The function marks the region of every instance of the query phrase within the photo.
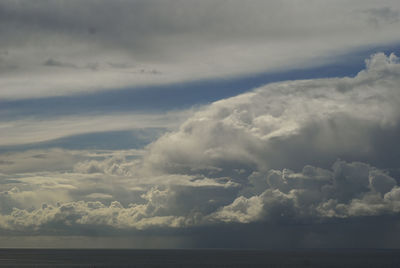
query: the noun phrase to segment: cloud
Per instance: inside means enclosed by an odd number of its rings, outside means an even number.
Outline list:
[[[111,136],[113,132],[132,131],[132,136],[137,135],[138,139],[137,143],[139,144],[140,140],[147,141],[146,137],[140,137],[146,135],[153,137],[159,135],[162,129],[172,128],[177,126],[192,113],[191,109],[186,110],[165,112],[165,113],[130,114],[126,113],[97,114],[82,116],[78,115],[68,116],[56,116],[50,119],[44,120],[40,118],[28,116],[23,119],[0,121],[0,127],[3,131],[0,135],[0,146],[5,147],[10,147],[23,144],[34,147],[36,143],[41,143],[43,147],[47,144],[61,142],[68,143],[68,139],[79,138],[80,134],[82,139],[87,135],[93,135],[92,140],[97,135],[106,135],[108,131]],[[40,146],[40,144],[36,144],[36,146]]]
[[[260,222],[275,223],[302,223],[315,224],[322,220],[326,221],[337,218],[353,218],[369,216],[394,215],[400,212],[400,189],[395,180],[385,173],[364,163],[336,161],[330,171],[306,165],[301,172],[297,173],[290,170],[270,170],[264,179],[266,183],[266,187],[261,194],[247,192],[248,197],[241,195],[236,185],[224,183],[212,183],[199,185],[194,182],[190,185],[180,185],[173,181],[163,186],[155,186],[154,182],[140,182],[143,188],[137,190],[137,198],[126,205],[112,199],[123,196],[114,189],[108,193],[96,193],[107,181],[96,180],[96,184],[89,183],[89,178],[82,177],[70,180],[62,179],[49,184],[47,179],[29,185],[31,189],[27,188],[26,179],[23,185],[1,193],[2,205],[2,213],[0,217],[0,224],[2,229],[24,232],[32,229],[42,233],[49,233],[49,225],[63,233],[78,232],[81,227],[88,226],[97,229],[109,228],[123,231],[166,228],[182,228],[208,226],[217,224],[238,222],[243,224]],[[71,201],[79,197],[73,195],[78,189],[81,193],[80,198],[85,197],[87,201]],[[88,191],[92,185],[96,185],[90,195],[85,195],[84,186]],[[56,201],[61,199],[61,193],[66,201]],[[111,190],[105,187],[106,192]]]
[[[376,27],[380,27],[382,23],[383,24],[390,24],[398,22],[400,18],[400,14],[398,10],[390,8],[391,7],[382,7],[380,8],[373,8],[365,10],[364,9],[364,13],[369,16],[368,17],[367,21],[371,24]]]
[[[74,171],[81,173],[102,173],[114,175],[130,176],[135,166],[135,162],[131,161],[127,162],[124,156],[114,156],[114,157],[101,161],[92,160],[90,161],[77,163],[74,167]]]
[[[1,229],[23,233],[32,230],[41,234],[47,233],[58,232],[69,234],[76,232],[81,233],[81,227],[86,231],[85,226],[93,226],[93,230],[100,230],[105,228],[109,230],[139,230],[151,228],[176,227],[192,226],[194,221],[199,221],[202,214],[208,214],[219,206],[229,204],[239,189],[238,185],[227,180],[216,180],[203,177],[196,178],[187,176],[171,175],[152,177],[138,177],[134,169],[138,167],[138,160],[133,160],[138,156],[138,152],[134,150],[126,151],[71,151],[58,149],[50,151],[33,151],[14,153],[9,153],[9,158],[15,161],[14,167],[5,174],[0,174],[0,221]],[[65,157],[69,158],[70,162],[65,161]],[[59,166],[62,162],[63,168]]]
[[[203,107],[184,122],[178,129],[169,131],[141,151],[99,151],[41,150],[10,153],[0,159],[5,163],[12,163],[0,176],[0,225],[3,232],[50,234],[130,233],[163,230],[167,232],[214,230],[221,228],[250,228],[254,226],[313,226],[322,233],[338,222],[358,225],[398,217],[400,210],[399,170],[397,165],[400,110],[399,80],[400,74],[400,61],[394,54],[387,56],[379,52],[366,60],[366,68],[353,77],[291,81],[270,84],[232,98],[224,99]],[[302,242],[317,239],[309,229],[306,234],[298,234]]]
[[[78,67],[74,65],[66,62],[63,62],[53,59],[54,58],[50,58],[44,62],[43,65],[48,66],[63,67],[72,68],[76,68]]]
[[[212,214],[211,218],[226,222],[239,222],[244,223],[260,221],[278,221],[311,222],[321,218],[341,218],[397,214],[400,210],[400,205],[397,195],[399,188],[395,180],[383,172],[360,162],[347,163],[342,161],[338,161],[333,164],[332,171],[309,166],[305,166],[300,174],[287,169],[281,171],[273,170],[269,171],[266,178],[268,185],[263,193],[248,198],[240,196],[227,206]]]
[[[8,174],[14,174],[30,172],[51,171],[60,171],[67,170],[71,169],[74,164],[84,159],[79,152],[67,151],[59,149],[52,149],[48,150],[35,150],[22,152],[6,153],[1,154],[0,158],[4,163],[0,165],[1,169],[1,173]]]
[[[148,228],[154,225],[161,227],[165,226],[172,227],[177,227],[181,225],[183,221],[180,217],[166,216],[157,216],[149,218],[145,217],[147,206],[139,206],[128,208],[123,208],[119,202],[113,201],[108,207],[99,202],[89,202],[77,201],[79,202],[66,203],[56,207],[45,205],[40,209],[29,212],[25,210],[14,209],[11,214],[0,219],[0,224],[4,229],[19,230],[23,230],[28,227],[36,230],[44,225],[53,223],[61,226],[86,225],[92,225],[109,226],[117,228],[121,228],[134,227],[138,229]]]
[[[47,191],[43,186],[38,189],[24,190],[15,187],[8,191],[0,193],[2,201],[2,213],[0,217],[0,228],[7,230],[25,232],[29,230],[39,231],[43,233],[51,232],[51,227],[63,233],[79,232],[80,227],[89,226],[100,229],[105,228],[111,228],[123,230],[137,230],[168,227],[175,228],[195,225],[200,220],[202,213],[209,212],[213,207],[229,203],[232,190],[227,189],[225,185],[216,183],[202,186],[194,184],[190,186],[181,186],[177,185],[152,187],[147,190],[139,190],[137,201],[124,206],[118,201],[108,201],[119,195],[113,195],[102,193],[93,193],[85,196],[88,201],[62,201],[61,193],[68,198],[78,188],[74,187],[63,188],[64,191],[60,191],[61,182],[54,182],[58,187],[51,187],[51,191]],[[47,199],[48,203],[38,203],[38,198]],[[79,191],[83,191],[84,182],[79,182],[80,187]],[[214,199],[211,205],[207,204],[211,195]],[[101,188],[99,180],[95,187]],[[188,197],[193,193],[194,199]],[[51,192],[53,198],[49,198]],[[76,184],[76,180],[71,182]],[[55,202],[58,198],[59,202]]]
[[[391,44],[399,41],[397,31],[399,24],[397,11],[400,7],[397,1],[343,1],[328,3],[302,1],[253,1],[248,5],[236,0],[226,2],[169,0],[165,1],[84,1],[60,1],[56,3],[45,1],[14,1],[8,0],[1,3],[1,32],[4,40],[0,45],[0,50],[9,52],[0,65],[0,71],[8,74],[0,81],[1,97],[8,99],[20,99],[77,94],[86,92],[152,84],[156,85],[176,82],[225,77],[283,70],[283,69],[316,66],[336,60],[336,56],[361,47]],[[43,59],[47,59],[47,65],[80,68],[52,68],[43,65]],[[372,20],[385,27],[371,27]],[[361,5],[365,8],[360,17],[359,12]]]
[[[270,84],[245,94],[216,102],[200,111],[183,123],[178,131],[166,134],[151,145],[147,154],[145,164],[150,170],[171,173],[196,174],[200,169],[212,176],[229,176],[239,179],[255,170],[281,169],[285,168],[300,169],[304,166],[310,164],[326,168],[338,158],[354,161],[365,161],[382,168],[396,168],[393,156],[398,154],[396,137],[399,133],[399,105],[400,97],[398,89],[400,68],[398,62],[398,58],[394,55],[387,57],[379,52],[366,61],[367,69],[362,71],[355,78],[339,78],[292,81]]]

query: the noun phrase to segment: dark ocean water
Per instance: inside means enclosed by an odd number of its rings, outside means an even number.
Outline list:
[[[339,267],[358,267],[362,268],[377,267],[400,267],[400,250],[285,250],[179,250],[103,250],[37,249],[0,249],[0,267],[179,267],[272,267],[276,268],[295,267],[324,267],[328,268]]]

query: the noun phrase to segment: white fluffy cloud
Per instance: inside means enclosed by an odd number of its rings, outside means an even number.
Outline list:
[[[14,153],[2,158],[2,165],[16,161],[1,175],[0,194],[1,206],[0,225],[2,229],[23,232],[34,230],[45,233],[55,229],[66,233],[82,231],[87,227],[111,230],[142,230],[150,228],[171,228],[207,226],[224,223],[285,222],[295,223],[388,215],[397,215],[400,211],[400,196],[397,161],[400,149],[398,145],[400,105],[400,62],[395,55],[375,54],[365,62],[367,67],[355,77],[293,81],[271,84],[239,96],[219,101],[201,109],[175,131],[167,133],[150,145],[144,151],[106,152],[87,152],[57,150]],[[33,169],[40,161],[40,166],[50,168]],[[22,168],[30,162],[31,171]],[[60,167],[52,169],[51,165],[62,165],[62,172]]]

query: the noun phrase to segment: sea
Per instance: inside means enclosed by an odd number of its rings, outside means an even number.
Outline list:
[[[230,267],[234,268],[243,267],[284,268],[321,267],[332,268],[357,267],[364,268],[381,267],[385,268],[389,267],[400,268],[400,250],[388,250],[366,249],[358,250],[354,249],[344,250],[327,249],[309,250],[247,250],[213,249],[150,250],[106,249],[0,249],[0,267],[89,267],[93,268],[104,267],[176,267],[180,268],[187,267],[193,268],[200,267]]]

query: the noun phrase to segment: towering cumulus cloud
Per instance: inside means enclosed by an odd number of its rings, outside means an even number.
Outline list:
[[[198,172],[241,179],[255,170],[262,171],[285,168],[300,169],[305,165],[311,164],[326,168],[339,158],[355,161],[367,161],[380,167],[391,168],[396,152],[395,148],[399,116],[399,78],[400,66],[397,57],[393,54],[387,57],[383,54],[376,54],[366,61],[367,68],[353,78],[319,79],[287,82],[271,84],[248,93],[214,103],[185,122],[179,131],[165,135],[151,146],[145,163],[160,172],[194,174]]]
[[[245,224],[261,222],[312,223],[333,219],[391,216],[400,213],[400,189],[398,185],[400,150],[398,140],[400,133],[400,61],[393,53],[389,57],[379,52],[366,60],[366,69],[354,77],[290,81],[270,84],[241,95],[213,103],[197,112],[175,131],[165,134],[147,147],[142,156],[132,159],[121,154],[104,160],[97,158],[78,160],[73,170],[65,173],[45,172],[34,175],[25,173],[7,177],[10,185],[15,185],[10,190],[1,192],[1,208],[0,225],[4,230],[25,231],[33,228],[39,232],[84,230],[83,226],[124,230],[142,230],[150,228],[171,228],[212,226],[234,223]],[[64,198],[61,202],[55,202],[54,194]],[[40,176],[41,180],[31,180],[30,176]]]
[[[400,155],[396,140],[399,135],[400,73],[399,59],[393,54],[388,57],[383,54],[377,54],[366,60],[366,68],[353,78],[342,78],[296,81],[272,84],[233,98],[217,102],[200,112],[183,124],[178,132],[167,134],[154,143],[150,148],[145,163],[152,170],[163,173],[201,175],[218,178],[227,177],[241,185],[241,191],[233,202],[212,214],[210,218],[228,222],[232,221],[245,222],[271,220],[282,217],[290,218],[347,217],[397,213],[399,209],[399,190],[395,179],[390,174],[398,175],[397,164]]]

